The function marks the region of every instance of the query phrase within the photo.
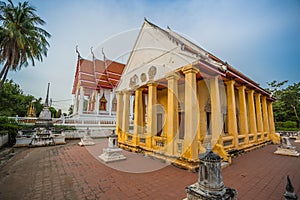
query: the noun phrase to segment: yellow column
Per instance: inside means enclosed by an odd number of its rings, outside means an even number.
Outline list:
[[[173,73],[169,74],[166,78],[168,82],[168,104],[167,123],[167,153],[170,155],[174,155],[174,138],[178,131],[178,81],[180,77],[177,74]]]
[[[129,119],[130,103],[130,93],[127,91],[123,93],[123,105],[124,105],[123,109],[123,113],[122,128],[122,133],[121,142],[125,142],[125,135],[128,134],[129,130]]]
[[[157,97],[157,83],[152,82],[148,84],[148,101],[147,124],[147,131],[148,133],[146,141],[146,145],[148,148],[152,148],[152,136],[157,134],[157,111],[155,105],[156,105]]]
[[[221,106],[219,89],[218,76],[214,77],[215,78],[210,79],[210,85],[211,105],[211,117],[212,125],[211,129],[212,131],[212,135],[211,144],[213,148],[218,142],[222,144],[222,140],[221,142],[222,136],[222,130],[223,126],[221,110]]]
[[[239,86],[241,87],[238,87],[239,105],[239,112],[240,130],[240,134],[245,135],[245,143],[246,145],[249,141],[248,140],[248,126],[247,111],[246,106],[245,89],[247,87],[243,86]]]
[[[196,74],[197,74],[199,70],[191,65],[188,65],[182,68],[184,69],[182,70],[185,75],[185,117],[184,132],[185,130],[183,152],[184,152],[183,156],[187,159],[191,161],[197,161],[198,159],[198,148],[197,135],[199,111],[198,106],[196,90]]]
[[[273,143],[275,144],[279,144],[280,142],[280,137],[279,135],[275,133],[275,128],[274,119],[273,112],[272,103],[270,100],[268,103],[267,101],[268,109],[269,121],[270,133],[270,137]]]
[[[137,88],[135,92],[135,97],[134,114],[134,130],[132,140],[133,145],[137,146],[137,139],[138,135],[142,133],[143,126],[142,125],[142,115],[143,111],[142,106],[142,94],[143,88]]]
[[[249,126],[250,134],[254,134],[254,136],[253,140],[256,141],[257,139],[257,133],[256,118],[255,114],[254,97],[254,90],[248,90],[247,93],[248,93],[247,98],[248,96],[248,101],[249,117]]]
[[[270,130],[270,134],[274,134],[275,133],[275,129],[274,120],[273,113],[272,102],[270,101],[267,102],[268,108],[269,124]]]
[[[227,97],[228,115],[228,128],[229,134],[233,136],[234,138],[233,145],[236,147],[238,147],[238,136],[237,127],[236,110],[235,93],[234,89],[234,85],[235,81],[234,80],[230,80],[230,81],[225,82],[227,90]]]
[[[257,132],[260,133],[261,133],[261,139],[263,140],[264,138],[263,123],[261,105],[261,94],[259,93],[255,93],[255,97],[256,111],[257,127]]]
[[[269,118],[268,120],[269,116],[268,117],[267,103],[266,96],[262,96],[262,103],[263,117],[263,121],[264,133],[267,133],[267,137],[270,138],[269,133],[270,135],[269,124]]]
[[[199,81],[198,82],[197,88],[198,90],[198,94],[199,110],[200,116],[199,123],[198,138],[202,144],[206,136],[207,128],[207,123],[205,106],[209,97],[208,85],[205,81],[206,80],[201,80]],[[204,153],[206,151],[205,149]]]
[[[116,133],[118,136],[118,140],[121,141],[122,141],[122,121],[123,115],[122,117],[123,109],[123,92],[119,91],[118,93],[117,91],[117,105],[116,122]]]

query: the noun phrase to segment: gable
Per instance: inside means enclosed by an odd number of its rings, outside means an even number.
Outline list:
[[[197,55],[184,50],[184,46],[182,42],[178,40],[168,32],[156,26],[145,20],[143,24],[135,44],[123,73],[119,84],[116,91],[130,90],[134,87],[145,85],[150,80],[155,81],[164,78],[168,72],[173,71],[194,61],[197,60]]]

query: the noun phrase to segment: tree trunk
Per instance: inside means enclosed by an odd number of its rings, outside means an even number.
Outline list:
[[[292,106],[296,117],[298,121],[298,124],[297,122],[298,128],[300,124],[300,120],[296,109],[296,106],[292,105],[290,106]]]
[[[2,77],[5,71],[6,67],[6,65],[4,65],[1,71],[0,76],[0,80],[2,80]]]
[[[0,76],[1,74],[0,79],[0,90],[1,90],[6,79],[8,72],[9,68],[8,64],[7,66],[6,64],[2,70]]]

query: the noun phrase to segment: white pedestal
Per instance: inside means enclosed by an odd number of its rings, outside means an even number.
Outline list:
[[[103,153],[98,157],[106,163],[115,161],[124,160],[127,158],[123,155],[122,154],[122,149],[118,148],[104,148],[103,151]]]
[[[299,151],[298,153],[297,150],[289,148],[287,148],[277,147],[277,150],[273,153],[281,155],[294,156],[298,157],[300,155]]]
[[[78,144],[81,146],[88,146],[95,145],[95,143],[94,143],[92,138],[90,136],[86,136],[86,135],[82,138],[81,139],[81,140]]]

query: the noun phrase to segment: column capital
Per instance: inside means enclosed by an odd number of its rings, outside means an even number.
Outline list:
[[[130,95],[130,91],[126,90],[124,92],[123,90],[121,94],[126,95]]]
[[[235,84],[235,80],[230,80],[223,82],[227,85],[234,85]]]
[[[253,95],[254,94],[254,90],[250,89],[251,90],[246,90],[246,91],[248,94]]]
[[[240,90],[245,90],[246,88],[246,86],[244,85],[239,86],[237,87],[239,91]]]
[[[261,97],[261,93],[254,93],[255,97],[260,98]]]
[[[124,91],[116,91],[116,94],[121,95],[123,95]],[[99,94],[100,94],[100,93],[99,92]]]
[[[150,86],[154,86],[155,87],[159,84],[157,82],[151,81],[149,82],[148,82],[147,86],[149,87]]]
[[[199,71],[199,69],[190,64],[188,65],[187,65],[183,67],[182,66],[182,71],[184,74],[193,73],[198,73]]]
[[[178,80],[180,79],[180,77],[177,72],[170,72],[166,74],[165,78],[168,80],[173,80],[171,79]]]

